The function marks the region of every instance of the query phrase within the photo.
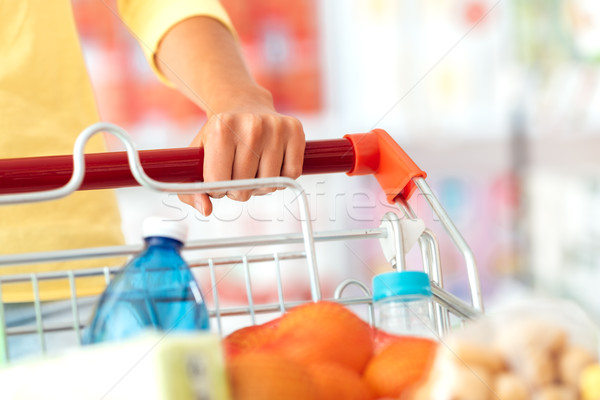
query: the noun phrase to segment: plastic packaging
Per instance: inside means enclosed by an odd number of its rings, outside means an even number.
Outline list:
[[[87,344],[118,340],[136,336],[145,330],[152,329],[168,332],[173,331],[193,331],[209,329],[209,315],[199,287],[189,267],[180,254],[180,250],[187,236],[187,227],[179,222],[165,220],[159,217],[150,217],[144,221],[143,234],[146,244],[145,249],[127,264],[121,272],[114,278],[101,297],[91,324],[83,336],[83,343]]]
[[[42,399],[80,400],[128,400],[132,399],[155,400],[232,400],[227,376],[226,365],[219,335],[215,334],[190,335],[180,334],[164,335],[158,331],[129,340],[102,344],[69,350],[55,354],[31,358],[0,369],[1,399],[37,400]]]
[[[586,396],[590,388],[598,383],[588,375],[598,363],[598,327],[575,302],[562,299],[535,298],[523,300],[486,315],[480,319],[468,323],[461,329],[444,338],[443,345],[439,347],[431,374],[410,400],[479,399],[483,400],[502,399],[520,400],[537,399],[580,399],[579,394]]]
[[[428,275],[424,272],[412,271],[399,271],[380,274],[373,278],[373,296],[376,312],[376,327],[391,334],[421,337],[437,340],[436,330],[432,318],[432,296],[431,287]]]

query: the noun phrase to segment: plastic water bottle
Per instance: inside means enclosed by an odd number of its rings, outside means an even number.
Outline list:
[[[431,286],[428,275],[424,272],[412,271],[400,271],[380,274],[375,276],[372,281],[373,289],[373,299],[376,311],[376,327],[386,332],[398,335],[422,337],[430,339],[437,340],[436,330],[431,316],[432,304],[432,297]]]
[[[174,331],[203,331],[209,329],[209,315],[199,287],[189,267],[182,257],[180,252],[187,235],[187,226],[181,222],[165,220],[159,217],[150,217],[145,220],[143,226],[143,235],[146,245],[144,250],[127,264],[124,268],[111,282],[101,297],[91,324],[83,338],[83,343],[87,344],[118,340],[135,336],[148,329],[153,329],[167,332]]]

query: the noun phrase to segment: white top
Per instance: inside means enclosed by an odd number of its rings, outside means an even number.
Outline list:
[[[188,232],[188,226],[183,220],[176,220],[165,217],[152,216],[145,219],[142,226],[142,235],[144,238],[151,237],[168,237],[179,241],[183,243],[187,240]]]

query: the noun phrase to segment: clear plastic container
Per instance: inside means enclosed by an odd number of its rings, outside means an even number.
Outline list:
[[[91,324],[84,334],[83,343],[88,344],[125,339],[135,336],[144,331],[152,329],[168,332],[173,331],[204,331],[209,329],[209,315],[200,289],[189,267],[182,257],[180,252],[187,235],[187,226],[177,221],[170,221],[157,217],[152,217],[144,220],[143,233],[146,245],[145,249],[127,264],[121,272],[114,278],[101,297]]]
[[[437,333],[432,316],[432,298],[431,285],[427,274],[419,271],[399,271],[380,274],[373,278],[373,297],[376,313],[375,325],[380,329],[388,333],[399,335],[422,337],[437,340]]]

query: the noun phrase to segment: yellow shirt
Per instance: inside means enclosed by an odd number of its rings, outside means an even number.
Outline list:
[[[22,157],[71,153],[76,136],[87,126],[99,121],[93,92],[85,66],[69,0],[16,0],[0,2],[0,128],[0,158]],[[77,192],[61,200],[32,204],[0,207],[0,254],[9,254],[114,245],[123,243],[116,198],[111,190],[89,192]],[[158,72],[154,60],[154,55],[163,36],[176,23],[193,16],[204,15],[216,18],[232,29],[227,15],[217,0],[118,0],[118,14],[129,31],[136,37],[154,70]],[[63,270],[87,268],[110,265],[123,260],[96,260],[9,267],[0,267],[0,275],[17,274],[53,270]],[[31,284],[17,286],[4,284],[2,288],[4,301],[31,301]],[[67,282],[45,281],[39,283],[43,299],[62,298],[69,293]],[[77,280],[77,291],[79,296],[98,293],[104,288],[103,279],[87,279]],[[94,137],[86,148],[86,152],[104,151],[102,138]]]

